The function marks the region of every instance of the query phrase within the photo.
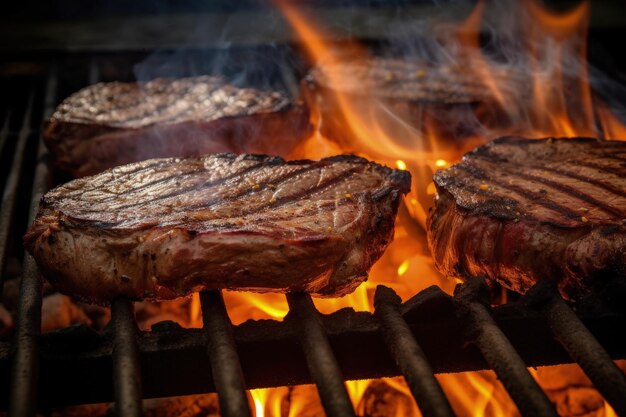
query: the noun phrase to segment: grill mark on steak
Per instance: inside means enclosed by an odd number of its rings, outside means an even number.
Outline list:
[[[229,176],[215,180],[211,180],[200,183],[195,183],[183,189],[178,189],[172,193],[164,194],[146,201],[141,201],[124,205],[117,205],[116,209],[121,210],[125,210],[133,208],[140,208],[169,198],[173,198],[190,192],[199,188],[215,187],[223,184],[229,181],[236,181],[243,175],[251,173],[259,169],[260,168],[268,166],[265,162],[261,162],[261,163],[251,166]],[[163,179],[164,180],[176,179],[175,173],[171,173],[171,175]],[[88,213],[98,212],[100,210],[87,210]],[[193,176],[192,172],[187,176]],[[158,185],[162,182],[158,182],[154,185]]]
[[[569,177],[592,184],[598,187],[620,196],[626,197],[626,191],[620,189],[611,184],[597,180],[588,176],[575,173],[575,172],[558,167],[554,167],[547,164],[541,165],[537,165],[530,163],[525,163],[526,167],[540,171],[546,171],[565,177]],[[492,153],[486,153],[476,152],[471,155],[476,157],[491,160],[500,163],[508,163],[507,159],[496,154]],[[604,171],[603,167],[589,163],[584,164],[580,161],[571,161],[573,162],[567,165],[580,165],[590,168]],[[621,176],[624,172],[616,171],[615,174]]]
[[[608,191],[612,193],[622,197],[626,197],[626,191],[617,188],[610,184],[591,178],[587,176],[577,174],[573,172],[547,166],[539,166],[533,165],[532,168],[540,170],[542,169],[565,177],[570,177],[576,179],[580,181],[586,182]]]
[[[596,199],[589,195],[579,191],[573,187],[533,175],[529,174],[515,173],[509,170],[502,169],[512,175],[515,175],[521,178],[542,183],[551,187],[562,191],[584,201],[594,205],[601,210],[617,216],[621,215],[621,211]]]
[[[514,208],[519,204],[519,201],[503,196],[499,196],[501,200],[495,201],[491,201],[488,205],[478,206],[475,204],[465,204],[461,201],[458,202],[459,206],[466,210],[477,213],[493,214],[508,219],[513,219],[515,211],[513,209],[507,213],[503,213],[502,211],[494,211],[493,207],[497,205]],[[474,195],[484,197],[486,200],[489,195],[487,192],[462,179],[455,178],[453,187],[457,187],[462,188],[470,193]],[[453,185],[447,182],[446,186],[451,186]]]
[[[475,166],[459,165],[456,167],[461,170],[465,171],[474,177],[497,185],[502,188],[512,191],[531,202],[539,204],[553,211],[566,216],[571,219],[579,219],[580,215],[576,212],[571,210],[548,199],[543,195],[513,184],[508,184],[498,180],[488,175],[481,169]]]
[[[400,197],[410,190],[410,174],[386,168],[357,157],[345,156],[314,161],[280,162],[257,171],[251,176],[239,176],[218,186],[194,190],[173,200],[158,201],[121,213],[109,199],[97,213],[89,206],[102,197],[95,191],[82,194],[78,200],[66,198],[66,192],[73,194],[78,188],[89,189],[101,187],[108,192],[113,191],[104,185],[112,176],[111,171],[73,181],[49,192],[24,240],[27,250],[32,253],[42,273],[61,291],[86,301],[104,304],[121,295],[135,299],[169,299],[206,289],[232,289],[268,292],[307,292],[317,296],[340,296],[352,291],[366,278],[370,268],[391,241]],[[181,160],[167,159],[162,171],[149,171],[139,179],[132,174],[115,186],[121,198],[150,180],[150,176],[181,172],[184,166],[204,167],[195,174],[201,179],[227,176],[251,162],[240,157],[209,156]],[[294,175],[291,179],[266,188],[251,188],[248,181],[274,180],[287,174]],[[169,193],[172,184],[145,189],[154,191],[154,197]],[[205,211],[192,211],[193,205],[201,203]],[[148,160],[134,165],[152,164]]]
[[[602,287],[607,281],[626,278],[626,165],[608,154],[626,152],[626,142],[606,141],[584,138],[562,139],[526,139],[509,137],[498,139],[465,155],[460,163],[436,173],[434,177],[438,197],[427,221],[428,240],[437,268],[444,274],[463,279],[472,276],[483,276],[515,291],[524,292],[541,280],[556,280],[562,296],[573,299]],[[498,203],[503,195],[510,195],[519,200],[516,218],[506,218]],[[487,178],[491,184],[484,194],[464,184],[476,185]]]
[[[605,156],[610,158],[618,160],[624,162],[626,162],[626,158],[620,157],[614,154],[606,154]]]
[[[342,172],[335,176],[320,183],[314,187],[300,190],[299,192],[276,199],[275,203],[271,202],[256,208],[244,212],[244,214],[252,214],[269,207],[280,207],[291,203],[308,195],[314,195],[331,187],[338,184],[351,177],[352,175],[362,173],[365,167],[352,168]]]
[[[591,168],[618,176],[622,176],[624,175],[624,171],[623,170],[615,169],[611,167],[605,166],[600,165],[592,162],[579,160],[575,160],[571,163]]]
[[[237,212],[236,216],[220,216],[216,221],[228,220],[258,213],[266,209],[276,210],[306,196],[312,196],[333,186],[339,184],[351,177],[352,175],[362,173],[365,166],[361,166],[356,168],[351,168],[325,180],[319,183],[314,187],[304,188],[296,193],[287,195],[275,200],[275,202],[268,201]],[[218,198],[210,200],[204,203],[181,206],[167,212],[167,214],[174,217],[178,214],[182,215],[185,219],[207,209],[217,210],[221,207],[228,206],[228,204],[252,194],[258,193],[258,191],[252,188],[246,188],[243,192],[224,198]],[[113,228],[124,223],[125,222],[104,222],[96,223],[97,227],[104,228]],[[289,179],[297,180],[299,175],[311,171],[316,168],[311,168],[293,172]],[[274,185],[278,186],[284,181],[276,181]],[[152,202],[145,202],[148,205]]]
[[[107,203],[78,202],[76,208],[80,208],[72,218],[67,220],[79,226],[84,220],[100,213],[114,210],[116,214],[109,214],[107,219],[102,219],[96,223],[102,228],[131,227],[134,223],[128,219],[133,217],[135,211],[147,211],[149,216],[141,221],[151,224],[158,222],[160,217],[187,217],[192,214],[196,216],[200,213],[214,217],[231,217],[223,213],[231,209],[231,204],[237,204],[242,212],[250,213],[263,208],[277,208],[297,198],[325,190],[335,184],[339,185],[353,175],[361,173],[368,164],[357,161],[353,168],[342,171],[330,165],[334,162],[355,162],[348,159],[323,160],[316,164],[311,164],[306,161],[294,161],[286,162],[276,157],[272,164],[283,161],[282,166],[290,169],[283,171],[268,171],[271,165],[265,166],[263,171],[256,175],[254,179],[266,184],[271,182],[274,189],[288,190],[290,194],[276,196],[273,203],[267,194],[263,195],[268,189],[253,185],[248,178],[237,176],[218,186],[207,183],[201,186],[192,186],[177,192],[172,196],[168,193],[159,195],[161,187],[155,189],[156,193],[147,200],[137,201],[136,197],[123,195],[122,204]],[[315,183],[302,188],[303,180],[307,174],[314,173],[314,177],[320,174],[323,168],[325,178],[315,179]],[[185,204],[176,203],[178,198],[184,198]],[[273,172],[278,172],[280,176],[274,176]],[[297,184],[296,189],[290,184]],[[98,199],[96,194],[94,197],[89,199]],[[197,176],[202,178],[202,173]],[[260,176],[265,176],[262,181]]]
[[[215,187],[230,182],[237,182],[243,175],[252,173],[262,167],[267,167],[268,165],[264,163],[261,163],[251,169],[233,176],[224,180],[212,181],[200,185],[200,188],[208,188]],[[119,209],[124,210],[131,208],[139,208],[143,206],[152,204],[155,202],[169,198],[189,193],[189,192],[197,189],[199,187],[193,186],[173,194],[157,198],[147,201],[120,207]],[[309,166],[293,171],[287,173],[273,180],[276,184],[280,184],[292,178],[295,178],[299,175],[317,168]],[[250,184],[250,186],[234,196],[228,198],[212,200],[213,204],[209,203],[206,207],[209,207],[214,204],[231,201],[252,193],[256,190],[251,187],[255,184]]]
[[[115,191],[115,188],[119,188],[126,179],[122,177],[118,177],[119,180],[114,179],[111,181],[100,181],[97,185],[86,190],[79,188],[74,192],[68,195],[69,198],[79,201],[85,192],[94,192],[107,194],[95,200],[98,203],[103,203],[108,201],[112,201],[120,197],[120,193]],[[176,180],[176,177],[167,172],[161,171],[157,168],[148,170],[140,171],[136,174],[136,178],[140,178],[140,175],[149,173],[156,178],[140,185],[131,193],[124,193],[125,197],[136,196],[141,196],[141,192],[151,187],[162,184],[170,180]],[[178,176],[178,180],[183,180],[199,170],[199,167],[191,166]],[[160,164],[159,169],[164,165]]]
[[[135,166],[129,170],[120,171],[126,167],[117,167],[111,170],[110,174],[114,177],[113,180],[107,177],[102,178],[98,181],[94,181],[94,184],[90,184],[86,190],[81,187],[78,188],[72,192],[68,192],[67,196],[80,195],[87,191],[97,189],[105,185],[111,186],[116,184],[118,180],[125,178],[124,175],[129,175],[134,174],[138,176],[149,171],[164,167],[164,159],[153,159],[146,161],[145,166]],[[119,174],[117,178],[114,175]]]
[[[236,179],[243,175],[251,173],[263,166],[267,166],[266,161],[262,161],[257,164],[247,167],[245,167],[241,170],[230,175],[212,181],[208,181],[201,184],[198,183],[192,184],[184,189],[179,189],[179,194],[188,192],[198,187],[212,187],[217,186],[229,180]],[[202,169],[198,167],[193,167],[190,171],[180,175],[176,175],[173,173],[168,173],[169,175],[154,181],[145,184],[134,189],[132,193],[126,195],[133,196],[148,188],[161,185],[168,181],[172,181],[179,182],[187,178],[193,177],[195,175]],[[117,196],[113,195],[106,198],[100,201],[105,202],[114,200]],[[119,209],[134,207],[134,205],[130,205],[128,206],[118,206]],[[178,194],[170,194],[172,195],[162,197],[170,197]]]
[[[619,217],[622,212],[617,208],[613,207],[577,189],[566,184],[561,183],[529,173],[525,173],[518,169],[514,171],[501,166],[492,168],[509,175],[512,177],[518,177],[533,182],[537,182],[561,191],[594,205],[601,210]],[[486,155],[480,155],[477,159],[489,161]],[[544,167],[540,167],[532,166],[527,168],[542,170],[540,169],[548,170]],[[592,184],[588,179],[581,179],[585,177],[578,177],[579,180]],[[617,194],[624,196],[624,193]]]

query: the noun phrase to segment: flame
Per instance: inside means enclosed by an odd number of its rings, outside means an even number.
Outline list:
[[[602,410],[602,414],[599,415],[599,417],[618,417],[618,415],[617,414],[609,404],[605,402],[604,404],[604,408]]]
[[[255,417],[269,417],[273,416],[280,417],[282,416],[282,405],[285,398],[288,394],[288,389],[284,387],[282,388],[259,389],[249,390],[254,406],[254,413]]]
[[[440,77],[447,81],[468,72],[481,96],[479,105],[460,104],[431,111],[428,104],[418,105],[420,120],[413,119],[410,112],[400,111],[365,88],[357,97],[339,88],[332,88],[323,96],[309,98],[312,122],[316,129],[294,152],[293,157],[319,158],[346,152],[351,152],[412,173],[413,187],[400,210],[394,240],[382,258],[373,267],[368,281],[359,286],[354,293],[338,299],[314,299],[315,306],[323,313],[330,313],[346,306],[359,311],[372,311],[374,286],[381,284],[392,287],[404,300],[431,285],[437,285],[450,294],[459,280],[441,276],[435,267],[426,243],[425,226],[428,211],[436,190],[431,178],[433,173],[458,161],[464,152],[497,136],[520,135],[531,137],[558,136],[589,136],[609,139],[626,138],[626,127],[608,105],[594,96],[589,85],[589,73],[586,63],[586,40],[590,2],[584,1],[567,13],[555,13],[547,10],[537,1],[506,2],[513,10],[506,10],[516,20],[505,31],[504,40],[513,45],[502,57],[487,53],[481,48],[480,33],[487,14],[487,2],[480,1],[465,21],[455,27],[447,28],[442,45],[442,59],[433,63],[421,63],[411,75],[416,81]],[[339,49],[330,40],[332,35],[306,13],[302,3],[285,0],[275,0],[276,5],[294,30],[313,63],[323,70],[330,86],[350,85],[354,74],[336,70],[347,62],[365,62],[372,57],[364,46],[354,42]],[[493,372],[470,372],[437,376],[456,413],[460,416],[517,416],[518,412]],[[310,405],[316,401],[314,387],[303,387],[250,390],[256,417],[316,415]],[[269,319],[282,320],[289,310],[286,300],[282,294],[258,294],[226,291],[223,297],[234,325],[250,319]],[[346,388],[358,412],[364,415],[370,389],[379,381],[347,381]],[[410,399],[410,392],[401,377],[382,380],[395,395]],[[190,323],[198,323],[201,318],[199,298],[196,293],[190,301]],[[420,416],[419,411],[411,399],[409,408],[395,407],[395,415]],[[326,130],[330,124],[329,115],[338,120],[339,131]],[[602,416],[615,416],[613,410],[606,404]],[[386,76],[387,82],[394,82],[397,75],[390,71]],[[507,292],[502,292],[501,301],[507,302]]]
[[[201,306],[199,293],[193,293],[190,304],[189,313],[190,311],[189,319],[189,323],[193,326],[201,326]]]

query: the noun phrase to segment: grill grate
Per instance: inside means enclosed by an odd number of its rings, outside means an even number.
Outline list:
[[[306,359],[309,371],[317,387],[321,401],[327,414],[332,417],[337,416],[354,416],[355,414],[347,392],[343,383],[343,377],[336,359],[322,325],[319,320],[319,313],[315,308],[309,294],[288,294],[287,299],[291,314],[290,318],[298,322],[298,334]]]
[[[134,316],[132,303],[122,298],[117,298],[112,302],[111,309],[114,333],[113,358],[113,368],[115,407],[116,414],[120,416],[137,417],[141,416],[141,410],[142,388],[137,341],[136,339],[137,331]]]
[[[381,329],[389,350],[400,370],[405,377],[413,395],[419,404],[424,415],[438,416],[442,417],[454,415],[452,409],[436,379],[426,356],[411,332],[409,327],[400,312],[400,299],[392,290],[381,286],[376,293],[375,304],[376,314],[381,324]]]
[[[156,324],[150,332],[138,332],[130,300],[116,299],[112,306],[112,325],[100,334],[81,326],[41,335],[42,282],[32,256],[24,256],[16,333],[12,344],[0,342],[0,371],[0,405],[14,417],[35,416],[39,407],[115,400],[117,416],[141,416],[141,398],[217,391],[223,416],[252,416],[245,389],[315,382],[328,416],[349,416],[355,414],[342,381],[403,374],[424,416],[450,416],[454,413],[433,374],[493,368],[524,416],[554,416],[556,412],[525,367],[577,361],[619,415],[626,415],[626,378],[610,358],[626,358],[626,337],[618,331],[626,322],[624,306],[609,301],[626,297],[625,285],[616,282],[600,299],[606,308],[598,309],[596,299],[580,302],[576,313],[547,285],[539,285],[515,303],[492,309],[486,302],[482,280],[470,281],[459,288],[454,298],[433,287],[420,293],[403,304],[392,290],[379,286],[375,296],[375,314],[343,310],[328,316],[320,315],[307,294],[287,294],[290,311],[283,323],[269,320],[232,326],[220,291],[201,293],[204,329],[184,329],[167,322]],[[16,228],[21,190],[32,178],[32,192],[28,208],[32,222],[38,200],[53,182],[44,147],[34,127],[50,115],[61,94],[59,70],[51,68],[45,88],[35,85],[22,109],[9,103],[3,108],[4,122],[0,135],[1,158],[12,152],[10,173],[4,185],[0,226],[0,272],[4,275]],[[96,82],[103,75],[93,57],[83,82]],[[16,136],[9,120],[24,116]],[[36,159],[28,173],[33,142],[37,144]],[[9,146],[10,137],[17,137],[15,146]]]
[[[228,316],[221,293],[217,291],[208,291],[201,294],[201,303],[203,315],[203,323],[208,339],[208,351],[212,372],[213,379],[218,393],[221,413],[224,417],[251,416],[245,389],[244,379],[232,332],[232,325]]]

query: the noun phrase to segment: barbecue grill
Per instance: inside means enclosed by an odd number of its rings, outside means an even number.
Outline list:
[[[117,416],[141,416],[141,399],[211,392],[218,393],[221,414],[228,417],[252,415],[246,389],[313,383],[317,386],[325,412],[330,416],[356,415],[343,383],[347,380],[403,375],[424,416],[450,416],[455,414],[433,375],[440,373],[493,369],[524,416],[555,416],[555,409],[526,368],[577,362],[618,414],[626,416],[626,378],[611,360],[626,358],[626,335],[620,331],[626,322],[626,284],[618,282],[609,283],[604,290],[572,305],[563,300],[553,286],[543,282],[514,302],[497,307],[490,306],[487,285],[477,278],[458,286],[453,297],[433,286],[404,302],[391,289],[381,286],[376,289],[374,314],[343,309],[329,315],[320,314],[307,294],[286,294],[290,311],[283,321],[251,320],[233,327],[219,290],[201,293],[203,329],[185,329],[172,322],[159,322],[147,332],[137,330],[132,301],[120,297],[111,304],[112,319],[107,329],[100,333],[81,325],[41,335],[42,280],[32,257],[21,250],[21,235],[34,217],[39,199],[53,184],[68,179],[51,169],[40,136],[40,125],[64,97],[84,86],[103,80],[129,79],[132,75],[132,64],[145,58],[143,54],[77,54],[35,62],[25,75],[1,79],[3,92],[0,111],[0,154],[3,198],[0,214],[0,273],[4,278],[10,261],[23,258],[18,316],[13,339],[0,342],[0,408],[8,410],[10,416],[30,416],[54,406],[114,401]],[[270,69],[284,88],[296,88],[298,76],[292,69],[297,60],[291,47],[279,52]]]

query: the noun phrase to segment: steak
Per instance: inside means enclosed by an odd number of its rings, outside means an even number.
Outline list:
[[[200,76],[180,79],[161,78],[145,83],[101,83],[86,87],[64,100],[44,126],[43,138],[57,167],[77,177],[94,174],[118,165],[159,157],[187,157],[219,152],[241,152],[286,154],[310,133],[309,113],[304,105],[292,102],[280,92],[237,87],[227,84],[219,77]]]
[[[554,280],[564,298],[574,299],[614,279],[626,279],[626,142],[597,140],[588,138],[556,139],[527,139],[516,137],[507,137],[498,139],[467,154],[460,163],[436,173],[434,179],[437,189],[436,204],[427,221],[429,244],[437,267],[442,273],[462,279],[471,276],[482,276],[512,290],[523,293],[539,280]]]
[[[316,161],[302,160],[287,162],[279,157],[252,155],[219,154],[189,159],[154,159],[114,168],[95,176],[77,179],[51,190],[42,198],[36,219],[24,238],[25,247],[32,254],[45,277],[61,291],[85,301],[104,304],[119,295],[140,299],[170,299],[204,289],[232,289],[262,292],[282,292],[303,291],[318,296],[341,296],[354,290],[366,277],[371,266],[381,255],[393,237],[395,215],[402,195],[410,190],[410,173],[393,170],[354,156],[337,156]]]
[[[433,151],[431,142],[421,136],[471,140],[485,125],[495,129],[507,120],[510,110],[504,111],[493,94],[493,89],[483,81],[484,77],[471,70],[472,66],[433,66],[417,60],[376,57],[374,58],[320,63],[309,72],[302,84],[303,96],[314,114],[319,117],[320,130],[323,136],[340,144],[342,148],[361,153],[375,142],[364,140],[361,126],[354,126],[353,115],[359,115],[365,123],[390,134],[396,143],[413,149],[419,143],[420,151]],[[497,85],[500,93],[522,98],[520,91],[521,75],[508,69],[495,71],[490,81]],[[346,116],[346,102],[349,106],[351,115]],[[449,144],[459,147],[458,140]]]

